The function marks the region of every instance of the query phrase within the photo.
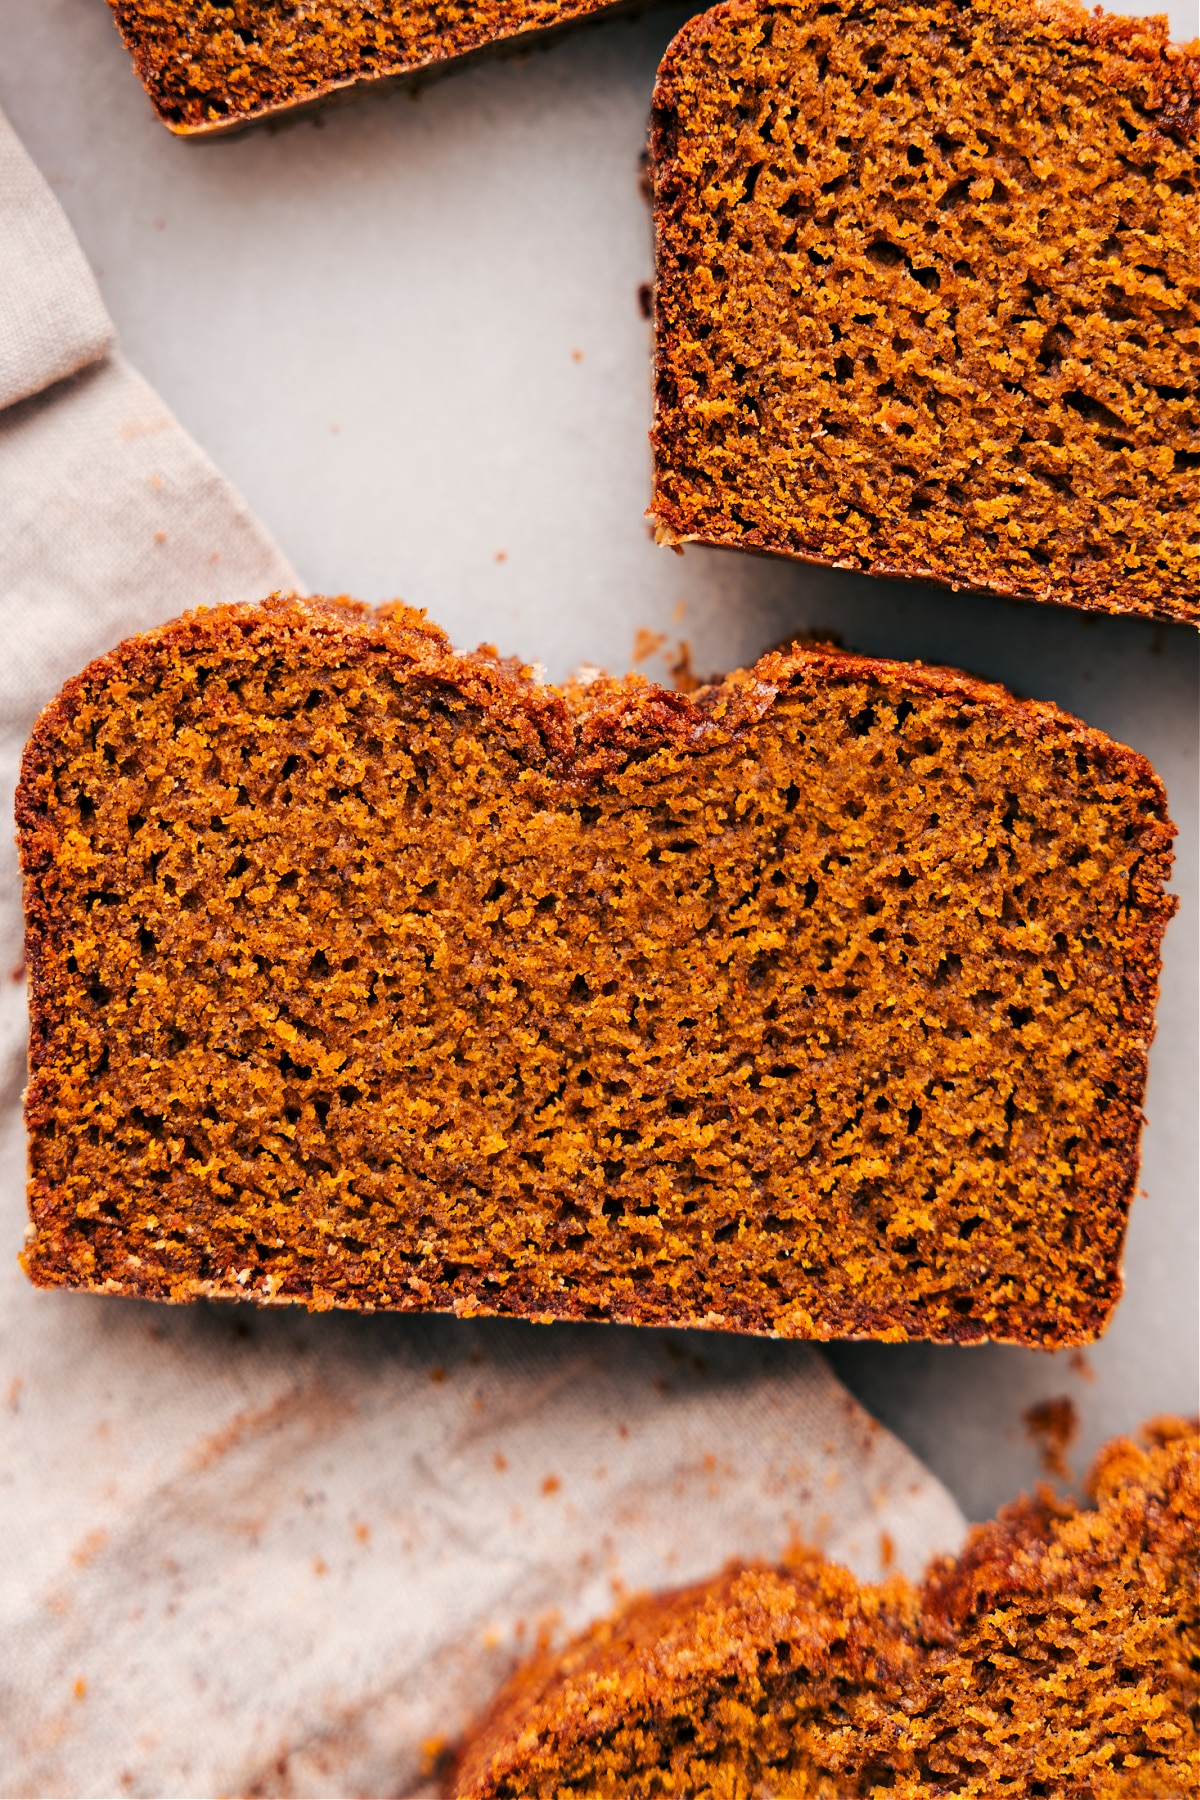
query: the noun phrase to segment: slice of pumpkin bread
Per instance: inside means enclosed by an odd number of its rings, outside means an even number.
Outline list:
[[[1098,610],[1200,622],[1200,45],[1171,46],[1164,20],[1095,15],[1061,0],[727,0],[683,28],[659,68],[651,135],[657,241],[655,474],[652,510],[660,538],[771,551],[803,560]]]
[[[1119,1256],[1134,1181],[1171,837],[1161,786],[1141,757],[1055,710],[948,671],[795,648],[689,698],[634,677],[557,691],[485,653],[461,656],[419,614],[284,600],[190,615],[91,664],[43,715],[27,748],[18,802],[32,1004],[28,1272],[35,1281],[184,1300],[203,1295],[355,1306],[703,1324],[780,1335],[1081,1343],[1101,1332],[1120,1291]]]
[[[279,4],[279,0],[109,0],[117,25],[160,118],[173,131],[187,135],[216,132],[325,97],[359,83],[415,73],[515,37],[549,29],[611,6],[615,0],[404,0],[404,4],[374,4],[369,0],[317,0],[301,6]]]
[[[1200,1791],[1200,1438],[1178,1421],[1161,1421],[1146,1443],[1118,1439],[1101,1453],[1093,1478],[1094,1509],[1041,1498],[1017,1504],[975,1532],[962,1558],[933,1567],[919,1591],[901,1579],[870,1586],[815,1556],[780,1570],[744,1569],[696,1589],[636,1604],[556,1656],[545,1656],[521,1671],[460,1755],[452,1790],[459,1800],[564,1800],[564,1796],[780,1796],[782,1800],[930,1800],[934,1796],[1061,1800],[1186,1800]]]

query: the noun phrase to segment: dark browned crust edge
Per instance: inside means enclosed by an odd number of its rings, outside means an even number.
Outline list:
[[[1053,1348],[1087,1344],[1102,1334],[1121,1295],[1124,1228],[1137,1183],[1149,1046],[1153,1036],[1162,934],[1179,901],[1163,890],[1173,862],[1174,827],[1167,814],[1165,789],[1146,758],[1048,702],[1017,699],[1004,687],[949,668],[872,658],[821,646],[768,651],[757,663],[689,696],[634,675],[566,693],[534,682],[529,667],[482,652],[459,654],[423,614],[402,606],[375,609],[347,599],[304,599],[276,594],[263,601],[198,610],[122,643],[87,666],[39,716],[22,758],[15,808],[26,917],[25,947],[30,1018],[27,1126],[39,1124],[39,1078],[58,1005],[45,971],[54,934],[40,890],[40,875],[53,861],[57,845],[29,794],[38,774],[53,763],[60,737],[84,700],[102,691],[114,677],[134,676],[152,667],[162,643],[218,650],[224,632],[280,645],[290,637],[323,638],[352,661],[384,659],[430,685],[452,688],[473,704],[518,718],[524,743],[562,778],[585,787],[641,751],[669,743],[684,750],[735,736],[764,716],[780,692],[802,674],[824,682],[903,680],[907,688],[989,709],[1030,739],[1060,739],[1095,760],[1112,780],[1141,788],[1154,803],[1142,826],[1142,852],[1131,873],[1129,907],[1138,924],[1126,971],[1128,1049],[1113,1079],[1112,1111],[1124,1121],[1113,1145],[1125,1171],[1119,1192],[1103,1202],[1122,1219],[1103,1298],[1079,1328],[1049,1340],[989,1334],[968,1317],[935,1335],[913,1314],[914,1330],[883,1323],[865,1306],[861,1331],[814,1331],[813,1336],[968,1343],[1009,1342]],[[391,1310],[576,1320],[582,1312],[523,1303],[517,1283],[505,1290],[516,1304],[500,1310],[449,1296],[444,1310],[416,1296]],[[109,1279],[86,1283],[86,1289],[170,1301],[248,1298],[234,1282],[194,1281],[184,1296],[147,1284]],[[759,1337],[780,1335],[747,1317],[674,1315],[666,1320],[613,1307],[610,1322],[730,1330]],[[307,1304],[303,1296],[255,1296],[255,1304]],[[351,1310],[373,1310],[356,1298],[339,1296],[337,1304]]]
[[[663,390],[668,372],[668,346],[656,328],[653,359],[654,419],[650,435],[654,458],[651,502],[646,512],[658,542],[672,548],[694,543],[700,547],[733,549],[814,566],[841,569],[874,577],[930,585],[949,592],[982,593],[1037,604],[1053,604],[1104,616],[1133,616],[1200,627],[1200,597],[1188,600],[1165,599],[1158,605],[1125,602],[1116,597],[994,582],[984,589],[972,581],[956,581],[914,562],[850,562],[768,541],[761,531],[690,533],[660,491],[658,481],[657,432]],[[1021,0],[1027,12],[1057,24],[1069,40],[1122,51],[1133,59],[1150,60],[1155,51],[1164,75],[1160,120],[1163,131],[1184,140],[1200,131],[1200,39],[1182,47],[1146,34],[1150,19],[1106,13],[1097,16],[1072,0]],[[652,100],[649,142],[657,289],[662,261],[660,253],[671,223],[670,210],[678,185],[675,151],[675,83],[687,60],[702,47],[712,26],[726,17],[748,18],[772,9],[770,0],[719,0],[717,4],[690,19],[672,39],[659,65]]]

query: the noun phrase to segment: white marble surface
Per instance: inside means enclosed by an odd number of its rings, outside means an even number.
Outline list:
[[[1197,1409],[1197,635],[1181,627],[1099,619],[692,549],[681,560],[651,544],[642,516],[648,495],[649,333],[636,293],[651,271],[650,226],[637,175],[655,64],[686,6],[589,27],[529,55],[474,66],[413,92],[369,93],[326,115],[201,145],[173,140],[155,121],[100,0],[0,0],[0,103],[60,197],[96,271],[126,352],[253,505],[312,588],[420,603],[462,643],[490,640],[562,672],[582,660],[627,667],[639,627],[686,639],[702,673],[731,666],[797,628],[831,627],[864,652],[951,662],[1061,704],[1148,754],[1167,783],[1179,834],[1180,913],[1168,931],[1166,976],[1153,1055],[1141,1197],[1131,1218],[1126,1295],[1108,1336],[1083,1358],[992,1348],[841,1346],[831,1354],[842,1377],[931,1464],[972,1516],[981,1516],[1039,1476],[1021,1414],[1033,1401],[1070,1394],[1082,1416],[1075,1471],[1103,1438],[1158,1411]],[[1175,34],[1195,31],[1194,6],[1175,4]],[[378,1322],[383,1344],[403,1322]]]

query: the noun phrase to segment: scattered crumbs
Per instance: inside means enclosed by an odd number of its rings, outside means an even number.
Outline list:
[[[447,1738],[438,1734],[423,1741],[421,1747],[421,1759],[420,1772],[422,1780],[426,1781],[444,1772],[447,1766],[451,1747]]]
[[[618,1435],[622,1438],[627,1440],[630,1434],[628,1425],[622,1422],[617,1426]]]
[[[134,1781],[134,1776],[131,1771],[125,1770],[120,1773],[119,1780],[122,1788],[128,1790],[132,1788]]]
[[[887,1531],[881,1531],[879,1542],[880,1568],[885,1572],[893,1567],[895,1559],[895,1547],[893,1538]]]
[[[690,644],[685,640],[680,640],[675,660],[670,664],[670,671],[676,690],[685,694],[694,692],[705,684],[696,674],[692,665]]]
[[[498,563],[504,563],[507,559],[507,551],[502,549],[494,552],[494,560]]]
[[[313,1558],[312,1566],[314,1575],[319,1578],[325,1576],[328,1572],[328,1568],[323,1558],[319,1556]]]
[[[77,1677],[73,1685],[73,1693],[74,1697],[77,1701],[81,1701],[86,1697],[88,1684],[85,1678],[81,1676]]]
[[[493,1458],[493,1465],[497,1472],[503,1473],[507,1470],[508,1464],[507,1459],[501,1451],[496,1451]]]
[[[221,556],[220,552],[215,551],[209,554],[208,563],[215,564],[221,560]]]
[[[153,536],[155,542],[160,544],[166,542],[167,533],[163,530],[159,529],[154,532]]]
[[[431,1369],[430,1374],[430,1381],[435,1384],[440,1384],[445,1382],[447,1378],[447,1374],[445,1369],[439,1365]]]
[[[370,1541],[371,1531],[369,1524],[363,1521],[357,1521],[354,1526],[354,1536],[358,1542],[365,1545]]]
[[[635,664],[645,661],[657,654],[667,640],[666,634],[650,630],[645,627],[638,627],[635,637],[630,660]]]
[[[571,359],[577,363],[582,362],[584,353],[581,349],[576,348],[571,350]]]
[[[1092,1383],[1096,1378],[1094,1369],[1083,1350],[1076,1349],[1071,1354],[1068,1360],[1068,1366],[1074,1374]]]
[[[672,611],[672,623],[677,624],[681,623],[686,613],[686,604],[684,600],[680,599],[675,604]]]
[[[637,301],[640,313],[643,319],[650,320],[653,316],[653,285],[649,282],[643,282],[637,286]]]
[[[527,1627],[527,1622],[522,1616],[516,1620],[513,1630],[514,1638],[519,1641],[526,1635]]]
[[[557,1475],[547,1474],[542,1480],[540,1486],[542,1494],[548,1496],[560,1491],[562,1484],[561,1480]]]
[[[149,478],[149,485],[156,490],[161,490],[164,485],[164,478],[161,473],[155,472]]]
[[[485,1651],[491,1652],[501,1647],[502,1637],[498,1628],[494,1625],[490,1625],[484,1630],[482,1638],[482,1645]]]
[[[20,1408],[20,1394],[24,1384],[24,1378],[18,1375],[13,1377],[8,1386],[6,1398],[7,1410],[13,1414],[18,1413]]]
[[[75,1567],[82,1569],[87,1566],[106,1543],[109,1535],[107,1529],[101,1527],[88,1532],[71,1553],[71,1561]]]
[[[711,1452],[706,1452],[702,1460],[702,1468],[707,1474],[716,1470],[716,1460],[715,1455]]]
[[[1041,1401],[1025,1410],[1023,1418],[1028,1436],[1038,1446],[1042,1468],[1048,1475],[1065,1481],[1070,1479],[1070,1470],[1064,1453],[1078,1433],[1078,1414],[1073,1401],[1067,1395]]]

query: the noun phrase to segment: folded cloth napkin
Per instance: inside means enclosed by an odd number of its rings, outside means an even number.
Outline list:
[[[893,1566],[917,1573],[930,1554],[958,1547],[964,1520],[941,1486],[848,1396],[813,1349],[685,1334],[423,1318],[320,1316],[201,1305],[180,1309],[30,1288],[15,1263],[24,1228],[24,998],[19,887],[10,833],[0,843],[0,1649],[0,1792],[25,1795],[411,1794],[431,1789],[440,1747],[463,1730],[540,1633],[579,1629],[626,1591],[700,1579],[733,1558],[779,1558],[793,1542],[817,1543],[867,1577]],[[190,605],[262,596],[297,579],[243,503],[114,348],[113,327],[58,205],[0,118],[0,463],[0,589],[7,631],[0,681],[0,775],[9,809],[22,746],[39,708],[96,653]]]

